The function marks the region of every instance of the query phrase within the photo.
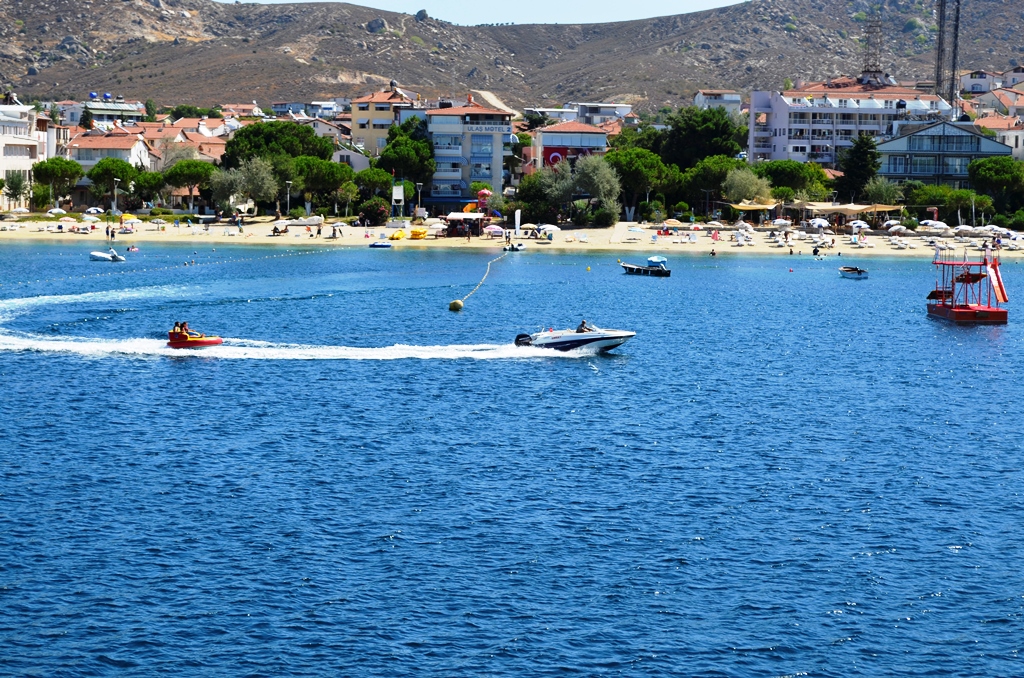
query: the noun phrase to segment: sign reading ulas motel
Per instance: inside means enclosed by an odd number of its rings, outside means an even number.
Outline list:
[[[509,134],[512,130],[511,125],[476,124],[467,124],[462,128],[467,132],[501,133]]]

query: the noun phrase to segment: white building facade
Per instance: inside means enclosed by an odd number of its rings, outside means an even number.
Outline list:
[[[742,106],[742,96],[738,92],[731,90],[698,90],[694,97],[694,106],[701,109],[722,108],[731,114],[739,114]]]
[[[425,203],[452,204],[474,200],[476,196],[470,194],[469,186],[476,181],[487,183],[497,192],[501,187],[505,148],[512,133],[511,112],[486,108],[470,103],[466,106],[426,110],[429,133],[432,139],[436,168]]]
[[[32,164],[47,159],[47,147],[49,119],[44,116],[39,116],[32,106],[20,105],[0,105],[0,176],[6,181],[15,173],[20,174],[30,187],[32,182]],[[15,204],[4,193],[0,198],[0,204],[5,209],[28,206],[30,194]]]
[[[852,146],[853,141],[861,134],[882,138],[892,134],[893,123],[902,119],[938,119],[951,113],[951,106],[939,97],[903,87],[884,85],[865,85],[851,78],[840,78],[833,82],[813,83],[787,91],[754,91],[751,96],[748,142],[748,162],[789,159],[801,162],[817,162],[824,165],[834,165],[837,151]]]

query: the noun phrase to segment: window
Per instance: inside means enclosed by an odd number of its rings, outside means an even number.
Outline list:
[[[390,111],[390,104],[384,103],[376,103],[374,106],[374,110],[379,111]]]
[[[378,149],[382,149],[386,147],[387,143],[387,138],[377,138],[376,143]]]
[[[369,111],[369,104],[367,103],[359,103],[356,108],[360,111]]]
[[[888,173],[899,174],[905,173],[906,169],[906,160],[905,156],[889,156],[888,163]]]
[[[943,149],[949,151],[957,151],[961,152],[968,151],[977,151],[979,147],[979,139],[973,135],[967,136],[963,134],[958,136],[949,136],[943,137]]]
[[[936,160],[935,156],[914,156],[912,159],[912,173],[917,174],[934,174],[936,170]]]
[[[968,172],[967,168],[970,162],[970,157],[947,157],[943,158],[943,169],[945,174],[960,175],[966,175]]]
[[[471,179],[488,179],[492,177],[492,162],[478,162],[474,161],[471,166]]]
[[[886,99],[884,103],[884,107],[887,109],[891,109],[894,108],[894,101],[890,99]]]
[[[493,152],[493,137],[490,135],[481,135],[473,134],[471,140],[471,155],[483,155],[490,156]]]
[[[373,129],[378,130],[386,130],[390,128],[392,123],[390,121],[382,120],[375,120],[373,123]]]
[[[796,153],[806,153],[807,151],[807,146],[792,146],[791,148],[791,152]]]
[[[456,173],[461,172],[461,163],[456,161],[449,161],[437,160],[435,171],[441,173]]]
[[[455,135],[433,135],[433,144],[435,149],[460,149],[462,144],[461,136]]]

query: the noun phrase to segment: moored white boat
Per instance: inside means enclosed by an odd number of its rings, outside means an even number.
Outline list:
[[[838,269],[841,277],[853,279],[864,279],[868,277],[868,270],[856,267],[845,266]]]
[[[118,262],[122,262],[127,261],[125,257],[118,254],[112,247],[108,252],[94,251],[90,253],[90,260],[95,261]]]

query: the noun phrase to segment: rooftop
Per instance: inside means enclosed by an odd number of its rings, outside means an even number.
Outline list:
[[[566,121],[541,128],[539,132],[546,133],[552,132],[557,133],[579,133],[606,134],[607,132],[599,127],[583,123],[572,121]]]

